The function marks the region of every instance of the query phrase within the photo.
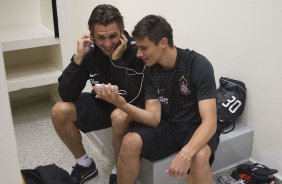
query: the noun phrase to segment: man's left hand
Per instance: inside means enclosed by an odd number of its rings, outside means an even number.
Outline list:
[[[178,179],[182,178],[188,175],[187,174],[187,173],[191,165],[191,161],[185,159],[178,154],[177,154],[173,160],[172,160],[170,165],[168,169],[165,172],[169,174],[171,176]]]
[[[121,58],[124,52],[127,48],[128,38],[127,40],[126,36],[122,33],[120,40],[120,44],[113,53],[112,56],[111,56],[113,60],[117,60],[117,59]]]

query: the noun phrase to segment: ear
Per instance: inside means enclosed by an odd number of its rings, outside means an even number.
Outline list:
[[[95,40],[91,33],[90,34],[90,38],[94,43],[95,41]]]
[[[168,39],[165,37],[161,39],[160,42],[159,42],[161,47],[164,48],[168,46]]]

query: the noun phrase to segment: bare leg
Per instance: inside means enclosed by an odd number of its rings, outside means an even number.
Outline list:
[[[76,125],[77,116],[76,115],[76,110],[74,104],[69,102],[57,102],[52,109],[52,119],[54,127],[57,133],[60,138],[68,148],[76,159],[82,157],[86,152],[82,144],[82,138],[79,130]]]
[[[209,160],[211,153],[210,147],[207,144],[206,146],[199,150],[193,158],[192,161],[190,171],[190,173],[188,177],[188,183],[191,184],[211,184],[212,182],[212,174],[211,169],[209,164]]]
[[[111,115],[112,127],[113,133],[112,140],[113,146],[115,153],[115,159],[117,162],[118,155],[120,151],[120,148],[122,140],[124,136],[128,131],[131,119],[129,117],[125,112],[119,109],[115,109],[112,113]]]
[[[118,155],[117,167],[117,171],[118,175],[117,180],[118,178],[118,184],[134,184],[139,174],[140,168],[140,157],[142,145],[142,140],[140,136],[136,133],[129,133],[124,136],[121,147],[119,157]]]

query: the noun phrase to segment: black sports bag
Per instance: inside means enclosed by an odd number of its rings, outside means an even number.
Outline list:
[[[219,81],[220,85],[218,89],[217,90],[217,112],[218,126],[217,130],[221,133],[228,133],[235,129],[235,121],[242,113],[244,109],[246,100],[246,89],[245,84],[241,81],[228,78],[224,77],[221,77]],[[231,129],[227,130],[225,129],[227,128],[232,125]]]
[[[39,166],[34,169],[25,169],[21,170],[22,177],[25,184],[73,184],[73,182],[72,178],[68,173],[68,172],[54,164],[50,164],[50,165],[43,166]]]

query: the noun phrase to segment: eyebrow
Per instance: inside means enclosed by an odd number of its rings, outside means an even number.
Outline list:
[[[140,45],[138,46],[137,44],[136,46],[138,49],[142,49],[143,50],[148,48],[148,46]]]
[[[110,34],[109,37],[116,36],[119,34],[116,32],[114,32]],[[97,33],[97,36],[102,37],[106,37],[104,36],[106,35],[102,34]]]

